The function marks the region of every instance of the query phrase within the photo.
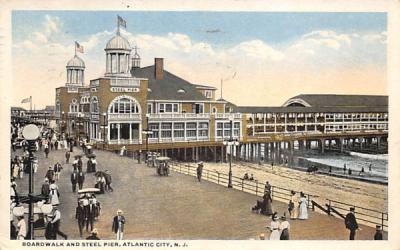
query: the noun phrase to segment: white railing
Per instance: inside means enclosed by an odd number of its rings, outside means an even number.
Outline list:
[[[187,137],[185,141],[185,138],[150,138],[148,139],[149,143],[167,143],[184,142],[200,142],[209,141],[211,140],[207,137],[197,137],[199,138],[193,137]]]
[[[108,113],[108,120],[141,120],[141,114],[133,113],[129,113],[123,114],[125,113],[120,113],[114,114],[110,113],[109,115]]]
[[[95,120],[99,120],[99,114],[91,114],[91,119]]]
[[[111,79],[110,80],[110,86],[126,86],[133,87],[131,86],[139,87],[140,85],[140,81],[139,79],[129,78],[113,78]]]
[[[159,113],[157,114],[150,114],[149,120],[150,119],[208,119],[210,118],[210,114],[205,114],[187,113]]]
[[[123,139],[119,140],[109,140],[108,143],[111,144],[115,145],[116,144],[142,144],[142,140],[136,139],[130,139],[132,140],[126,139]]]
[[[215,116],[216,119],[228,119],[233,116],[234,119],[240,119],[242,118],[242,114],[240,113],[216,113]]]

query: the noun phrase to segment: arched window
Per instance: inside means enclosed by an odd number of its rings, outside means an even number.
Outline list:
[[[132,97],[126,96],[120,96],[113,100],[109,107],[109,113],[140,113],[140,106],[138,102]]]
[[[60,112],[61,110],[61,105],[59,100],[57,100],[56,105],[56,112]]]
[[[78,112],[79,108],[79,106],[76,99],[72,99],[72,103],[70,103],[69,108],[69,112],[74,113]]]
[[[93,113],[97,113],[99,112],[99,108],[98,99],[96,96],[93,96],[91,100],[91,112]]]

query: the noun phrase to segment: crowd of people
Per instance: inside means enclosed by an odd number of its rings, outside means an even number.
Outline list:
[[[40,195],[36,195],[34,207],[43,210],[47,205],[47,211],[35,215],[34,228],[41,228],[45,231],[44,235],[46,239],[57,239],[57,235],[67,240],[68,236],[60,230],[61,213],[59,209],[62,204],[62,200],[57,182],[59,181],[64,168],[68,166],[70,162],[71,154],[74,152],[75,140],[65,135],[56,135],[55,131],[39,125],[40,134],[39,138],[34,142],[36,155],[43,153],[44,157],[48,159],[52,151],[59,150],[65,150],[65,162],[60,161],[56,161],[54,165],[50,165],[45,173],[44,180],[41,186]],[[86,239],[98,239],[98,231],[93,225],[101,213],[101,207],[95,193],[101,194],[107,191],[113,191],[111,184],[111,175],[108,170],[101,172],[97,171],[97,162],[94,154],[87,155],[88,157],[86,173],[94,173],[96,182],[94,186],[98,188],[87,192],[84,189],[85,175],[83,167],[82,155],[75,155],[72,164],[70,180],[71,180],[72,194],[78,192],[76,212],[75,217],[78,223],[79,232],[82,238],[84,227],[90,234]],[[11,239],[28,239],[30,235],[28,231],[23,203],[28,203],[29,199],[20,195],[17,186],[17,179],[24,179],[24,173],[30,173],[30,162],[27,142],[22,139],[22,125],[18,124],[12,124],[12,142],[11,144],[14,156],[11,161],[11,186],[10,191],[11,195],[10,216],[10,235]],[[34,173],[36,173],[38,168],[38,161],[36,156],[32,164]],[[89,153],[84,145],[81,145],[84,152]]]

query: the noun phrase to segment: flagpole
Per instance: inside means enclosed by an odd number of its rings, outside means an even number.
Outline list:
[[[74,45],[75,49],[75,57],[77,55],[76,46],[77,48],[76,44],[77,46],[77,42],[75,40],[75,47]]]
[[[32,111],[32,96],[30,96],[30,111]]]
[[[120,24],[118,16],[117,17],[117,35],[120,35]]]

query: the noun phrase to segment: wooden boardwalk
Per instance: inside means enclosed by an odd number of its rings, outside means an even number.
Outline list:
[[[269,235],[265,227],[270,222],[271,218],[250,212],[251,208],[258,197],[238,190],[234,190],[206,181],[198,182],[194,177],[172,172],[169,177],[160,177],[155,173],[155,169],[147,167],[143,164],[137,164],[137,161],[108,152],[96,151],[99,171],[107,169],[112,173],[114,192],[98,195],[98,199],[101,203],[102,209],[101,215],[95,225],[99,231],[100,239],[114,239],[115,235],[111,231],[112,219],[118,209],[122,209],[126,218],[125,239],[255,239],[262,233]],[[35,190],[39,191],[47,169],[59,160],[64,166],[58,183],[61,195],[61,204],[60,209],[62,216],[61,230],[68,234],[69,239],[80,239],[77,224],[75,220],[75,208],[77,204],[77,195],[72,192],[69,179],[72,168],[71,164],[65,164],[64,157],[65,150],[50,151],[49,159],[45,159],[42,152],[37,153],[39,160],[39,169],[35,179]],[[305,221],[291,221],[291,239],[306,240],[347,240],[348,232],[344,226],[343,220],[310,211],[310,219]],[[356,240],[368,240],[373,239],[375,229],[361,225],[362,230],[357,233]],[[27,174],[22,180],[18,180],[18,191],[26,194],[28,179]],[[282,215],[287,206],[285,203],[273,201],[273,209]],[[94,176],[91,174],[86,176],[84,187],[94,187]],[[73,155],[82,153],[75,149]],[[84,169],[86,169],[86,160],[84,157]],[[36,232],[37,236],[43,232]]]

